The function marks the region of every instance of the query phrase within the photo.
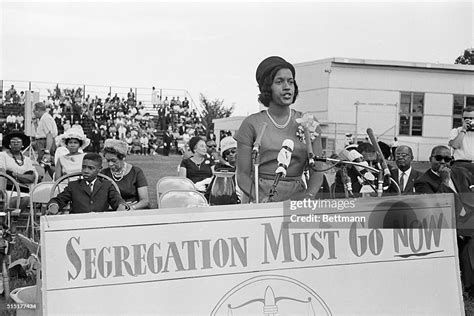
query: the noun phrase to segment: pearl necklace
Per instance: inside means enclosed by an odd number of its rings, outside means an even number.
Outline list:
[[[282,129],[286,128],[289,124],[291,119],[292,113],[291,109],[287,120],[284,124],[279,124],[273,119],[268,110],[266,111],[267,115],[276,128],[281,129]]]
[[[121,181],[123,179],[125,172],[127,164],[125,162],[124,165],[122,169],[118,172],[113,172],[111,169],[112,176],[114,181],[117,182]]]
[[[20,151],[20,159],[17,159],[15,155],[14,156],[12,152],[12,156],[15,162],[18,166],[23,166],[24,164],[24,157]]]

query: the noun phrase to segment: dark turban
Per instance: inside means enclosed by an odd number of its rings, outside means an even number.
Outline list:
[[[261,91],[265,78],[271,74],[274,69],[279,68],[277,69],[288,68],[292,73],[294,79],[295,77],[295,70],[294,66],[282,58],[277,56],[272,56],[265,59],[261,62],[257,68],[256,73],[256,79],[258,83],[260,91]]]

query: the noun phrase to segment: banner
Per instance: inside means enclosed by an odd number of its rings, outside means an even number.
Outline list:
[[[337,207],[338,202],[317,207],[313,204],[291,208],[290,202],[253,205],[212,206],[203,208],[154,210],[114,213],[98,213],[41,217],[43,285],[43,312],[48,315],[80,313],[85,314],[225,315],[274,314],[323,315],[356,314],[463,314],[463,308],[451,194],[442,195],[356,199],[345,206]],[[307,215],[321,215],[319,222]],[[381,228],[380,223],[391,225],[390,229]],[[303,217],[309,220],[300,226]],[[403,215],[393,217],[397,211]]]

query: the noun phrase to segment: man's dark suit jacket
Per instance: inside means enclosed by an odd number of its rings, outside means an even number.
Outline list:
[[[414,188],[415,180],[422,176],[424,174],[421,172],[416,170],[412,168],[409,177],[404,189],[401,193],[403,195],[407,195],[414,194],[415,190]],[[399,177],[400,177],[398,168],[395,168],[390,170],[391,176],[396,182],[399,186]],[[391,184],[387,190],[388,193],[398,193],[398,191],[395,186],[396,185]]]
[[[93,192],[91,192],[84,179],[71,182],[69,184],[57,197],[51,199],[48,205],[52,203],[57,203],[62,210],[70,201],[72,205],[70,213],[75,214],[79,213],[100,212],[109,211],[109,204],[113,210],[116,210],[120,205],[125,203],[120,194],[115,188],[111,182],[105,179],[97,178],[97,179],[93,187]]]
[[[472,184],[466,169],[458,167],[451,167],[451,179],[456,189],[457,194],[454,194],[455,198],[455,204],[456,216],[458,217],[463,205],[469,218],[474,212],[474,201],[473,197],[474,193],[469,188]],[[417,193],[454,193],[452,189],[442,183],[441,177],[435,174],[429,169],[419,178],[415,182],[415,189]]]

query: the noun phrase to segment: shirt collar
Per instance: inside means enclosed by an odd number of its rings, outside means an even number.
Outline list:
[[[96,177],[93,181],[89,182],[86,180],[85,180],[87,185],[94,185],[97,179]]]
[[[404,170],[405,174],[409,176],[410,174],[412,169],[411,166],[405,171]],[[400,169],[398,169],[399,175],[400,177],[402,174],[404,172]]]

